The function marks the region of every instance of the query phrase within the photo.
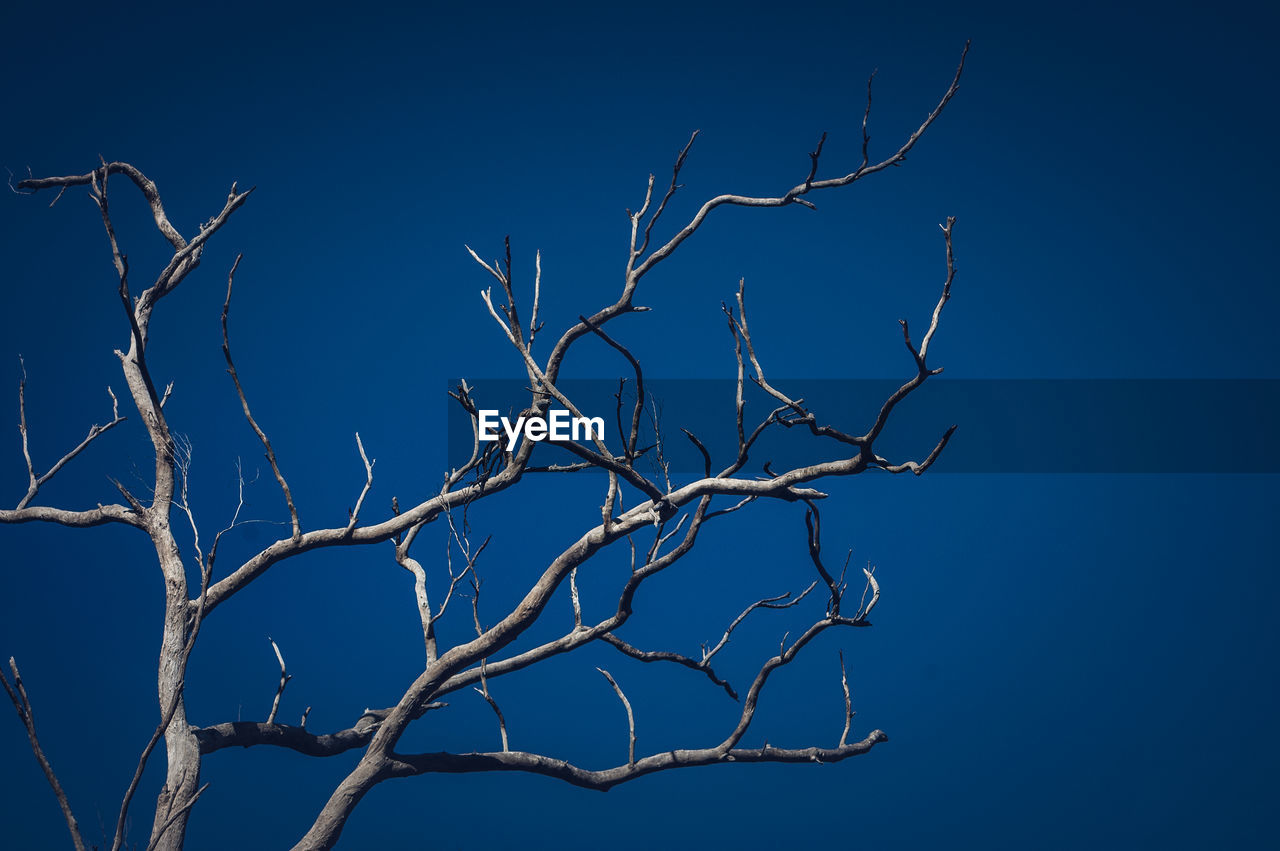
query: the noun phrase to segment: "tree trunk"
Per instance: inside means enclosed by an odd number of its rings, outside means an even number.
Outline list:
[[[185,649],[191,625],[187,583],[178,550],[165,523],[164,528],[155,531],[166,583],[166,612],[159,664],[158,683],[159,705],[162,713],[177,699],[177,704],[165,734],[167,765],[165,784],[158,797],[151,837],[151,846],[159,851],[181,851],[191,804],[199,786],[200,754],[198,743],[188,724],[181,692],[185,676]]]

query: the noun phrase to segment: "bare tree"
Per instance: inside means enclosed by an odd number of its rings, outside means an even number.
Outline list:
[[[956,272],[952,248],[953,218],[941,226],[946,267],[940,295],[922,336],[914,339],[905,320],[900,324],[911,362],[910,377],[883,404],[864,431],[844,431],[767,379],[752,334],[744,285],[724,308],[736,362],[736,450],[718,473],[711,453],[695,434],[685,433],[705,461],[703,474],[681,484],[636,462],[652,447],[639,446],[647,398],[640,361],[605,326],[619,316],[645,310],[634,300],[644,277],[674,254],[719,207],[814,207],[810,196],[853,183],[901,164],[958,91],[965,53],[935,108],[889,157],[873,162],[869,153],[870,80],[862,126],[861,163],[838,177],[818,178],[825,134],[818,140],[803,180],[775,198],[723,194],[710,199],[667,241],[650,246],[697,134],[680,150],[665,188],[651,176],[640,208],[629,213],[630,243],[621,290],[613,302],[577,319],[543,355],[534,354],[540,332],[541,258],[537,257],[527,322],[513,286],[509,239],[503,261],[490,263],[470,252],[501,292],[483,291],[484,306],[526,372],[530,394],[523,416],[543,421],[555,405],[580,416],[579,406],[561,388],[561,367],[574,343],[593,334],[617,352],[634,378],[635,404],[626,412],[619,393],[618,440],[556,441],[576,462],[538,466],[531,462],[536,442],[483,442],[479,434],[479,404],[465,380],[450,394],[471,418],[475,435],[469,460],[448,472],[440,489],[405,506],[393,499],[390,515],[366,521],[366,499],[374,482],[374,464],[355,435],[366,477],[343,526],[306,528],[272,443],[253,413],[232,356],[229,313],[239,257],[229,269],[221,320],[225,361],[248,423],[260,441],[288,513],[288,534],[226,571],[217,560],[220,540],[242,521],[238,514],[204,546],[187,494],[191,446],[171,427],[164,408],[170,390],[157,386],[147,357],[153,310],[200,266],[205,246],[251,195],[233,184],[222,206],[188,239],[170,222],[156,185],[130,163],[103,161],[87,174],[23,179],[16,188],[28,193],[86,187],[99,208],[118,279],[119,299],[129,331],[128,348],[116,351],[130,398],[154,450],[154,469],[144,495],[115,482],[123,502],[78,509],[38,504],[41,487],[98,439],[124,421],[113,393],[111,417],[41,474],[29,449],[24,375],[18,387],[19,427],[29,481],[15,508],[0,511],[0,523],[48,522],[74,528],[116,523],[135,528],[151,541],[166,594],[159,660],[157,722],[122,800],[110,840],[113,851],[126,846],[128,816],[152,751],[163,741],[167,768],[151,820],[147,849],[179,849],[200,794],[202,757],[230,747],[273,746],[320,758],[363,748],[358,764],[336,787],[295,849],[331,849],[360,799],[384,780],[435,772],[519,771],[545,775],[600,791],[653,772],[730,762],[835,763],[867,752],[888,737],[878,729],[850,741],[853,710],[841,655],[845,722],[834,745],[790,748],[741,746],[772,673],[792,662],[821,632],[838,627],[868,627],[882,591],[872,568],[862,571],[858,601],[847,595],[846,571],[829,568],[823,557],[817,481],[874,470],[920,475],[932,465],[952,437],[949,429],[921,460],[891,460],[876,453],[876,443],[898,404],[940,370],[926,361]],[[264,721],[197,725],[183,696],[188,664],[204,622],[276,565],[316,549],[393,545],[395,562],[413,575],[426,663],[393,706],[367,711],[346,729],[320,734],[276,717],[290,676],[280,647],[272,641],[281,676],[271,710]],[[626,711],[628,752],[625,763],[602,769],[585,768],[554,756],[511,749],[502,711],[489,686],[495,679],[596,642],[610,645],[634,661],[672,663],[700,673],[742,706],[736,724],[718,741],[690,749],[644,754],[637,751],[636,713],[618,677],[599,670]],[[635,647],[619,636],[641,585],[691,553],[705,525],[761,501],[801,502],[805,507],[805,545],[817,579],[799,594],[765,597],[747,606],[699,656]],[[460,513],[532,476],[596,468],[607,478],[599,522],[553,554],[518,604],[488,628],[480,619],[478,564],[488,540],[474,544]],[[503,749],[486,753],[402,753],[397,748],[407,728],[452,693],[474,688],[495,712]],[[814,592],[826,601],[820,615],[763,663],[742,695],[712,667],[736,628],[757,610],[795,607]],[[109,203],[121,178],[141,193],[172,253],[151,284],[134,296],[128,257],[117,240]],[[746,471],[751,449],[766,430],[797,428],[841,446],[842,458],[749,476]],[[631,570],[606,618],[588,618],[578,594],[577,571],[611,547],[628,554]],[[64,814],[74,847],[86,848],[80,825],[37,736],[32,701],[13,659],[3,683]],[[517,652],[504,652],[548,611],[548,604],[563,590],[573,614],[558,637]],[[468,595],[475,637],[446,647],[437,638],[437,624]],[[446,564],[427,568],[413,550],[424,527],[440,521],[450,541]],[[758,423],[747,420],[744,394],[754,383],[775,405]],[[447,570],[446,591],[437,606],[428,596],[428,573]],[[199,564],[199,588],[191,588],[184,558]],[[175,526],[192,537],[185,556]]]

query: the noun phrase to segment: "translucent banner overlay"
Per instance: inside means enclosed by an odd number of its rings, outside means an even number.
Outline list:
[[[1280,379],[955,380],[932,378],[897,406],[873,448],[891,464],[925,459],[951,424],[959,427],[929,473],[1280,473]],[[738,452],[734,380],[647,379],[638,445],[646,454],[635,462],[638,471],[660,480],[659,455],[672,476],[703,475],[703,455],[680,429],[694,433],[711,455],[713,475],[732,463]],[[773,379],[772,384],[815,414],[818,421],[852,435],[865,434],[900,380]],[[810,434],[804,426],[785,428],[775,424],[752,446],[743,473],[759,473],[766,461],[774,471],[850,456],[854,448]],[[629,433],[636,396],[634,379],[625,382],[619,411],[618,380],[566,380],[557,385],[584,416],[603,419],[605,444],[618,457],[624,453],[619,428]],[[468,380],[476,408],[497,412],[513,425],[531,400],[528,381],[508,379]],[[448,463],[453,469],[465,463],[473,451],[472,418],[451,398],[447,418]],[[748,435],[779,403],[749,382],[745,388],[744,427]],[[572,464],[581,459],[545,440],[534,451],[533,465]]]

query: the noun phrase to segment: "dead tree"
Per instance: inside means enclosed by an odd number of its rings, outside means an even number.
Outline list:
[[[523,440],[516,448],[475,440],[469,461],[448,472],[441,487],[373,521],[365,517],[375,466],[356,437],[366,479],[344,525],[328,528],[304,527],[275,448],[253,413],[233,360],[227,320],[239,257],[229,270],[222,317],[223,353],[246,420],[260,441],[288,513],[288,533],[228,570],[217,561],[221,531],[202,548],[198,524],[186,498],[190,446],[173,430],[165,413],[168,390],[157,386],[147,356],[153,310],[200,266],[204,248],[251,195],[233,184],[221,208],[188,238],[170,222],[156,185],[130,163],[104,161],[86,174],[21,180],[16,189],[28,193],[86,187],[100,211],[118,280],[118,296],[128,328],[128,346],[116,351],[132,405],[154,449],[154,469],[145,495],[116,483],[122,502],[79,509],[40,504],[41,487],[91,445],[125,420],[113,394],[111,418],[42,473],[29,452],[24,376],[18,387],[19,423],[29,482],[13,509],[0,510],[2,523],[46,522],[74,528],[121,523],[150,538],[165,590],[163,636],[159,655],[157,725],[143,749],[108,842],[114,851],[126,846],[127,818],[149,758],[163,740],[167,768],[151,821],[147,849],[179,849],[202,792],[202,757],[230,747],[273,746],[320,758],[363,748],[359,763],[336,787],[295,849],[331,849],[360,799],[385,780],[429,773],[513,771],[545,775],[600,791],[654,772],[731,762],[834,763],[868,752],[888,737],[878,729],[850,742],[852,709],[841,657],[846,722],[834,746],[748,748],[741,745],[772,673],[792,662],[820,634],[832,628],[867,627],[882,592],[873,571],[864,569],[859,600],[847,596],[846,576],[823,563],[817,482],[873,470],[921,475],[945,449],[953,426],[921,460],[890,461],[875,448],[897,405],[940,370],[926,361],[956,272],[952,249],[952,218],[942,226],[946,270],[939,299],[922,335],[914,339],[905,320],[900,325],[911,363],[910,378],[885,400],[864,432],[838,427],[767,379],[753,339],[743,285],[725,310],[736,360],[736,453],[721,470],[696,435],[687,435],[705,459],[704,474],[684,483],[644,474],[638,437],[645,402],[641,364],[606,328],[615,318],[645,309],[635,301],[644,277],[676,252],[719,207],[814,207],[810,196],[843,187],[901,164],[955,95],[964,65],[964,53],[939,103],[889,157],[873,162],[869,153],[870,82],[862,126],[861,163],[839,177],[819,178],[825,132],[818,141],[802,181],[775,198],[723,194],[706,201],[672,237],[650,247],[697,134],[680,150],[665,188],[651,176],[640,208],[629,212],[630,244],[621,290],[613,302],[580,317],[542,355],[535,354],[541,286],[540,257],[526,321],[513,286],[509,240],[504,261],[489,263],[471,254],[501,291],[484,290],[482,302],[524,370],[532,392],[523,415],[544,419],[555,404],[579,416],[579,408],[559,387],[565,356],[579,339],[593,335],[616,350],[634,376],[637,399],[613,447],[604,439],[559,442],[578,459],[573,465],[531,465],[535,441]],[[205,621],[280,563],[323,548],[381,546],[392,543],[396,563],[413,574],[426,663],[393,706],[367,711],[347,729],[321,734],[275,717],[289,676],[279,646],[280,684],[269,716],[261,722],[204,722],[183,699],[188,663]],[[599,641],[640,662],[677,664],[701,673],[735,700],[740,695],[712,666],[734,629],[757,609],[793,607],[816,588],[826,602],[820,616],[763,662],[743,695],[737,723],[720,740],[699,748],[638,754],[633,707],[615,676],[600,670],[627,712],[629,744],[627,762],[600,770],[509,748],[505,721],[489,686],[494,680]],[[801,595],[760,598],[727,626],[721,640],[695,657],[663,649],[641,650],[619,637],[640,586],[692,552],[704,525],[762,501],[800,502],[806,506],[805,546],[818,578]],[[476,564],[485,544],[474,547],[453,513],[520,484],[528,475],[597,468],[607,480],[599,522],[553,554],[519,604],[486,629],[478,617]],[[476,688],[496,713],[503,750],[489,753],[403,753],[396,749],[406,729],[454,691]],[[173,253],[151,283],[135,295],[128,257],[117,240],[110,205],[122,180],[141,193]],[[842,458],[758,475],[746,471],[750,451],[765,430],[797,428],[841,446]],[[592,622],[579,603],[577,576],[599,553],[630,551],[631,570],[608,617]],[[63,812],[74,848],[86,848],[81,827],[36,734],[33,702],[12,659],[1,678]],[[422,529],[441,520],[462,560],[448,565],[447,592],[436,607],[427,595],[428,568],[412,552]],[[549,602],[562,590],[572,606],[573,621],[554,639],[518,652],[503,653],[535,622],[547,615]],[[475,637],[447,648],[438,644],[436,625],[470,591]],[[775,407],[759,423],[746,420],[743,394],[753,383],[770,396]],[[464,381],[450,394],[476,423],[479,407]],[[183,554],[174,525],[189,527],[195,543]],[[199,588],[190,587],[183,559],[199,563]],[[628,493],[637,504],[622,511]]]

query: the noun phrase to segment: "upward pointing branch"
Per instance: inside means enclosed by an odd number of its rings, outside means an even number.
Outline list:
[[[937,119],[958,90],[970,42],[966,43],[951,83],[939,102],[919,126],[893,154],[880,162],[869,165],[865,162],[853,171],[841,177],[816,180],[817,159],[821,152],[821,143],[811,155],[810,177],[781,196],[771,198],[724,194],[711,199],[703,205],[688,224],[665,244],[658,248],[633,271],[628,285],[632,286],[658,263],[662,261],[699,228],[709,213],[716,208],[725,204],[742,206],[775,207],[804,202],[802,197],[812,191],[848,185],[861,178],[900,164],[932,124]],[[864,134],[867,115],[864,115]]]
[[[292,529],[292,539],[296,541],[301,538],[301,529],[298,513],[289,487],[282,474],[269,439],[253,417],[231,355],[228,328],[228,316],[235,273],[242,258],[242,254],[238,254],[228,274],[228,286],[221,317],[223,337],[223,352],[228,368],[242,405],[244,415],[265,449],[265,453],[275,477],[281,488],[287,504],[291,519]]]
[[[87,435],[82,441],[51,466],[47,472],[39,476],[35,472],[29,449],[29,431],[26,417],[25,398],[26,372],[23,364],[21,378],[19,384],[19,409],[20,417],[19,428],[21,435],[23,452],[29,478],[29,483],[27,492],[17,505],[15,509],[20,510],[27,507],[37,494],[40,488],[51,479],[68,463],[83,451],[99,436],[125,420],[118,412],[118,400],[109,386],[107,391],[112,401],[112,420],[102,426],[95,424],[91,426]]]

